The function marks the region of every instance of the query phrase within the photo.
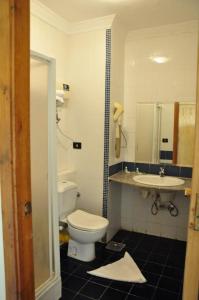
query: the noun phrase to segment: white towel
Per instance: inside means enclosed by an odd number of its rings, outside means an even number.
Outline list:
[[[145,278],[142,274],[138,267],[128,252],[125,252],[125,253],[124,257],[119,260],[115,262],[99,268],[91,271],[86,272],[92,275],[109,279],[127,282],[143,283],[147,282]]]

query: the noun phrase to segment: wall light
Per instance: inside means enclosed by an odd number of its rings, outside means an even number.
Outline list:
[[[149,59],[156,63],[161,64],[168,62],[170,59],[169,57],[163,56],[152,56],[148,58],[151,58]]]
[[[100,0],[100,2],[102,2],[114,4],[119,4],[128,3],[132,3],[132,0]],[[133,0],[133,2],[137,2],[140,0]]]

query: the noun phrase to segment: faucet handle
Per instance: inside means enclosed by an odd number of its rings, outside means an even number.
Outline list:
[[[160,167],[159,175],[162,176],[165,174],[165,171],[163,167]]]

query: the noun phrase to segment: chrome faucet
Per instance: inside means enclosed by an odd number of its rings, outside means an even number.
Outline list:
[[[163,167],[160,167],[160,169],[159,173],[160,177],[164,177],[165,175],[165,171]]]

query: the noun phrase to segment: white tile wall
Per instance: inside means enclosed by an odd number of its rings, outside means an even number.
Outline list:
[[[78,207],[92,213],[102,215],[103,187],[103,173],[104,139],[104,132],[105,84],[105,30],[95,30],[97,31],[87,32],[70,36],[69,40],[70,44],[70,62],[67,66],[70,75],[71,93],[71,98],[66,109],[64,119],[64,129],[76,140],[82,142],[82,150],[72,150],[66,153],[68,166],[72,163],[76,173],[77,182],[81,196],[78,200]]]
[[[128,149],[124,152],[125,161],[132,161],[134,157],[135,145],[131,140],[136,138],[131,135],[135,132],[135,115],[137,102],[165,102],[165,103],[177,101],[195,101],[196,97],[196,78],[197,56],[197,49],[198,31],[197,22],[190,22],[180,24],[164,26],[160,27],[134,31],[129,32],[125,47],[125,67],[124,90],[124,105],[125,109],[124,120],[124,126],[129,138],[128,143]],[[169,58],[168,62],[164,64],[157,64],[150,60],[150,57],[155,55],[164,56]],[[139,121],[141,126],[141,124],[143,120]]]
[[[198,22],[184,23],[140,30],[129,32],[126,42],[125,49],[125,66],[124,89],[124,107],[125,111],[124,118],[124,126],[128,142],[128,146],[124,153],[124,161],[135,161],[135,158],[136,102],[163,102],[167,103],[176,101],[195,101],[196,95],[196,76],[197,56]],[[122,215],[121,220],[122,228],[162,236],[186,240],[188,213],[188,207],[189,201],[182,194],[178,193],[175,201],[179,209],[179,216],[175,218],[171,217],[167,211],[160,211],[157,216],[153,216],[150,211],[152,202],[150,199],[143,199],[137,190],[123,184],[122,191]],[[170,60],[165,64],[156,64],[148,58],[153,55],[167,56]],[[144,121],[140,120],[140,127]]]
[[[68,64],[70,60],[69,55],[70,46],[69,39],[67,35],[51,26],[35,16],[31,15],[31,49],[47,56],[52,57],[56,59],[56,75],[57,81],[65,83],[70,83],[69,76],[68,68]],[[66,148],[71,145],[67,142],[63,141],[61,137],[61,143],[58,143],[57,152],[58,156],[57,159],[58,167],[58,171],[62,171],[62,170],[66,169],[67,165]],[[64,111],[60,115],[63,119],[65,109]]]
[[[121,218],[121,226],[123,229],[146,233],[161,236],[182,240],[186,240],[187,228],[188,221],[189,199],[183,196],[184,195],[180,192],[177,193],[174,202],[179,210],[179,215],[175,217],[170,216],[168,210],[160,210],[157,215],[151,215],[151,206],[153,202],[151,197],[144,199],[141,195],[140,190],[131,186],[123,185],[122,188]]]
[[[56,58],[57,74],[57,81],[63,82],[70,85],[70,97],[67,101],[63,109],[59,110],[59,115],[61,118],[60,126],[64,133],[76,141],[82,142],[82,150],[73,150],[71,142],[58,133],[58,173],[68,170],[75,170],[76,174],[74,178],[77,182],[81,196],[78,202],[78,206],[88,211],[99,214],[102,213],[103,174],[104,132],[104,121],[105,59],[105,30],[100,30],[67,36],[67,35],[34,16],[31,16],[31,49],[47,55]]]
[[[107,233],[107,241],[111,240],[112,238],[117,232],[121,227],[121,192],[122,188],[120,184],[112,182],[111,181],[109,186],[110,190],[109,192],[108,211],[108,215],[109,225]]]

